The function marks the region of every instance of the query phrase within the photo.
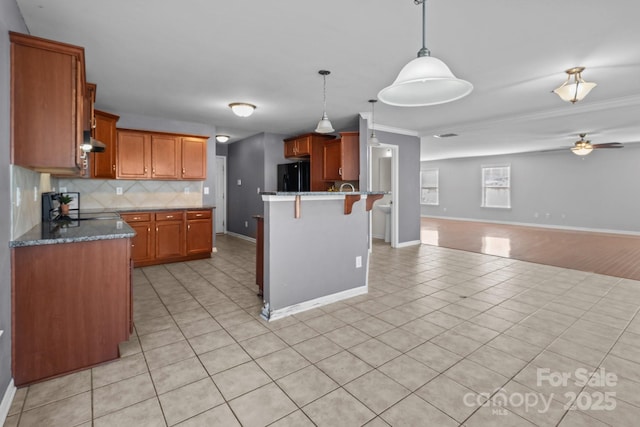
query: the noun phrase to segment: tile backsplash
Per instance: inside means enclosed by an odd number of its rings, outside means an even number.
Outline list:
[[[12,193],[11,198],[12,210],[12,239],[17,238],[41,222],[41,193],[47,191],[51,191],[51,179],[49,174],[37,172],[17,166],[11,164],[11,185]]]
[[[202,195],[203,183],[199,181],[158,181],[146,180],[142,181],[130,180],[69,179],[58,179],[59,188],[66,188],[68,192],[80,192],[80,209],[107,209],[169,207],[202,206]],[[122,188],[122,195],[117,194],[117,188]]]

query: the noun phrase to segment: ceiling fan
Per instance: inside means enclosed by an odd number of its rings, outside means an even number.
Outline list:
[[[594,149],[611,148],[623,148],[624,146],[622,143],[616,142],[593,144],[588,140],[585,140],[587,133],[579,133],[580,139],[574,143],[574,147],[571,147],[571,151],[575,154],[580,156],[584,156],[590,154]]]

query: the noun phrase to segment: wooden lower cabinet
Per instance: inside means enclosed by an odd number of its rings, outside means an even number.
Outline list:
[[[213,228],[213,214],[211,209],[190,210],[156,211],[146,211],[122,213],[121,217],[136,231],[136,235],[132,240],[132,259],[135,267],[206,258],[211,257]]]
[[[130,239],[114,239],[82,242],[12,248],[12,305],[13,310],[12,335],[13,342],[12,351],[13,375],[16,386],[20,386],[92,366],[119,357],[118,343],[128,340],[131,322]]]

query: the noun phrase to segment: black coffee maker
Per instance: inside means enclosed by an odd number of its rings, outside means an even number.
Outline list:
[[[55,219],[59,214],[59,210],[60,204],[59,199],[60,193],[52,192],[42,192],[42,221],[51,221]]]

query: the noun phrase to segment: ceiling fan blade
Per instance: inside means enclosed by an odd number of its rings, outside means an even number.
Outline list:
[[[594,149],[609,148],[622,148],[625,146],[621,143],[617,142],[610,142],[612,143],[608,143],[592,144],[592,145]]]

